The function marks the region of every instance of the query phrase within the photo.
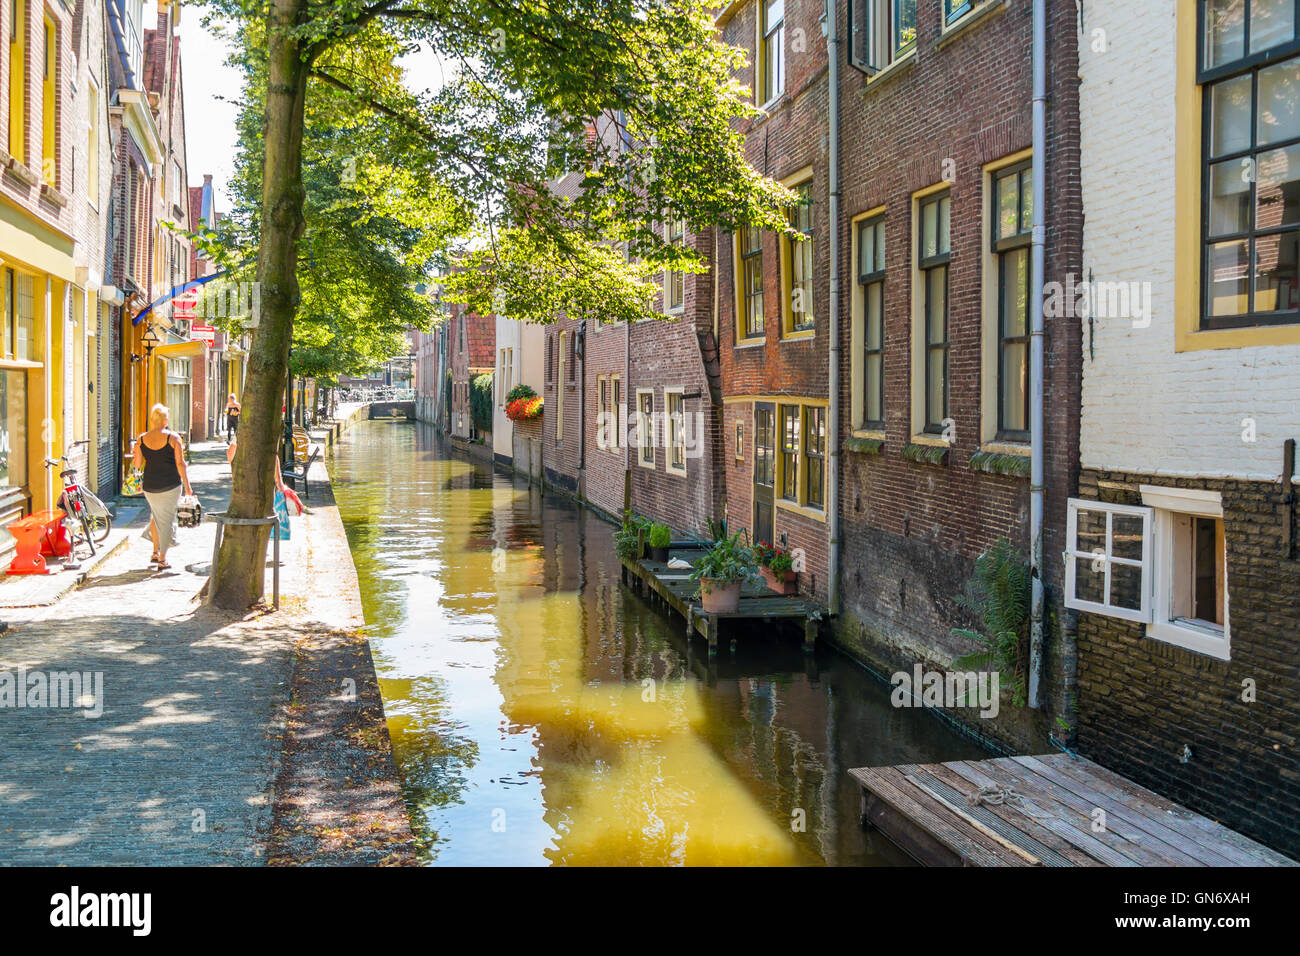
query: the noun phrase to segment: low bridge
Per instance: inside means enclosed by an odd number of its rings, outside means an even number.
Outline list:
[[[394,419],[412,421],[416,420],[415,403],[412,399],[403,401],[383,401],[370,403],[367,417],[372,420],[390,420]]]

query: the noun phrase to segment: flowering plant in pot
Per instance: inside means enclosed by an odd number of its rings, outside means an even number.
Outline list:
[[[526,421],[536,419],[542,415],[543,407],[543,400],[529,385],[521,384],[515,386],[507,393],[505,409],[508,418],[513,421]]]
[[[667,525],[655,523],[649,527],[646,537],[646,543],[649,548],[651,560],[667,564],[669,557],[669,547],[671,540],[671,530]]]
[[[699,583],[699,593],[704,611],[711,613],[730,613],[737,609],[743,584],[756,578],[757,562],[753,549],[740,542],[742,531],[732,536],[719,539],[695,564],[690,576]]]
[[[789,595],[797,593],[797,572],[794,568],[793,555],[788,551],[773,547],[763,542],[755,547],[760,573],[770,589],[778,594]]]

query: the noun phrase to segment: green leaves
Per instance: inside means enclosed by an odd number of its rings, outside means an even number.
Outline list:
[[[795,197],[745,162],[739,122],[755,114],[748,91],[734,80],[746,54],[719,42],[708,0],[549,0],[545,3],[484,0],[344,0],[310,3],[304,20],[281,30],[296,38],[310,71],[302,161],[305,223],[299,271],[301,298],[294,328],[294,370],[357,371],[384,358],[406,324],[426,328],[439,317],[434,303],[413,290],[438,275],[444,301],[462,302],[477,311],[545,324],[562,313],[618,322],[649,317],[662,270],[698,272],[706,267],[696,250],[665,241],[663,222],[685,220],[693,230],[749,226],[790,233],[785,208]],[[209,0],[206,8],[228,21],[241,46],[234,59],[245,75],[236,184],[239,201],[223,244],[240,262],[255,253],[260,217],[268,22],[265,2]],[[408,67],[436,64],[432,88],[420,89]]]
[[[999,671],[1003,685],[1011,688],[1017,707],[1024,704],[1032,574],[1028,563],[1007,539],[1001,538],[976,560],[974,573],[957,599],[958,606],[979,616],[984,626],[980,632],[964,628],[952,628],[953,633],[984,645],[986,649],[954,660],[953,667],[985,669],[991,667]]]

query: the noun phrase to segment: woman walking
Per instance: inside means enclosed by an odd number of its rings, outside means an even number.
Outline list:
[[[228,399],[225,409],[227,429],[228,443],[233,442],[237,429],[241,406],[234,393],[230,393]]]
[[[151,515],[149,530],[154,549],[150,565],[160,570],[167,569],[166,554],[175,539],[177,528],[177,511],[182,489],[186,495],[192,495],[180,437],[168,429],[170,411],[163,404],[155,404],[150,411],[149,430],[141,434],[135,443],[133,462],[143,472],[141,484]]]

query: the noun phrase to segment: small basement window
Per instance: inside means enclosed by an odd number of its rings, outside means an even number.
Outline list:
[[[1065,598],[1066,607],[1147,624],[1145,636],[1223,660],[1229,659],[1229,601],[1225,537],[1221,498],[1218,492],[1145,485],[1141,487],[1143,506],[1129,506],[1071,498],[1068,505]]]
[[[1143,485],[1141,489],[1144,503],[1154,509],[1154,529],[1153,618],[1147,629],[1149,637],[1225,660],[1229,659],[1228,597],[1225,535],[1220,492]]]

